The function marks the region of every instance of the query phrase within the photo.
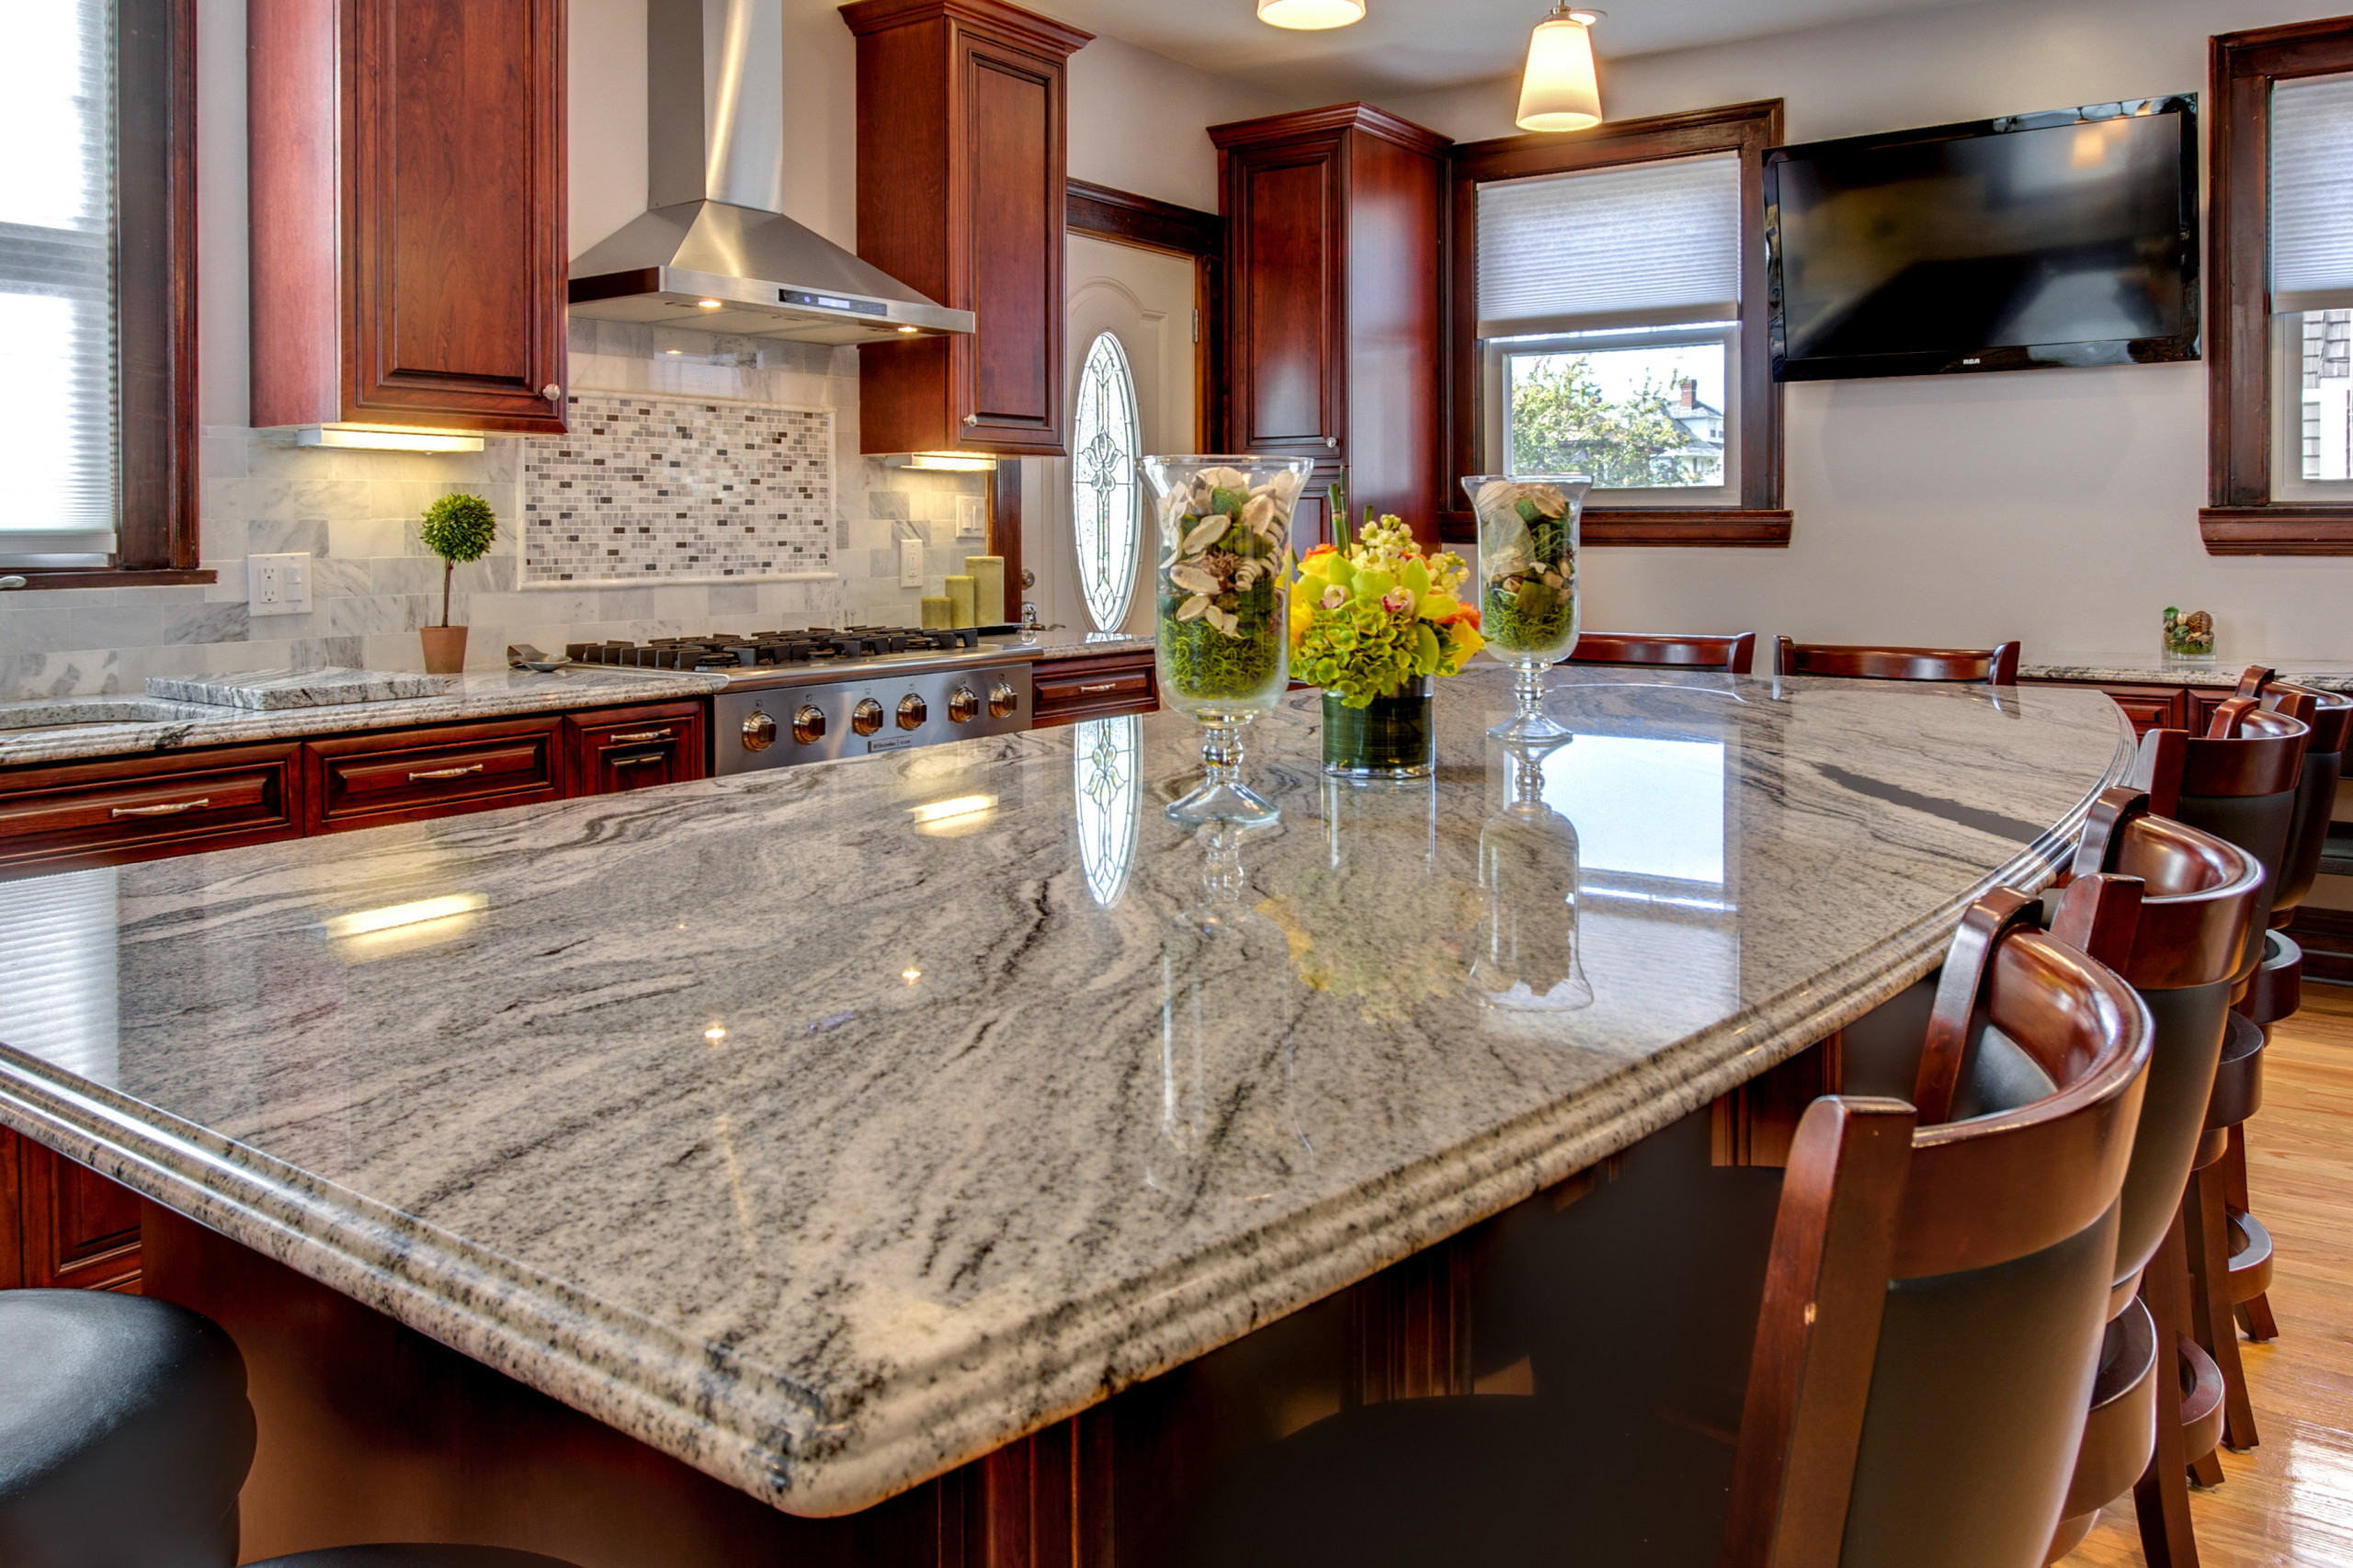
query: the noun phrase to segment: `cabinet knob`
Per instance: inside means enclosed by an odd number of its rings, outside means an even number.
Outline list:
[[[963,416],[962,423],[967,426],[976,426],[978,423],[977,415],[973,414],[969,414]]]
[[[549,382],[540,389],[541,397],[551,402],[560,402],[563,395],[563,389],[558,383]]]
[[[1337,441],[1336,437],[1326,437],[1326,443],[1327,449],[1336,449],[1337,446]]]

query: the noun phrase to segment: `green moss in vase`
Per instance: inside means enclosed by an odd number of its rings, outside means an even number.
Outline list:
[[[1163,619],[1160,634],[1171,677],[1182,695],[1194,699],[1241,699],[1262,691],[1270,678],[1279,653],[1270,626],[1261,634],[1231,638],[1203,620],[1183,621]]]

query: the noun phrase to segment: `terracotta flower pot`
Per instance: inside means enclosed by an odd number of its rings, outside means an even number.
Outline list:
[[[426,673],[440,675],[458,675],[463,670],[468,627],[461,625],[449,626],[430,626],[420,628]]]

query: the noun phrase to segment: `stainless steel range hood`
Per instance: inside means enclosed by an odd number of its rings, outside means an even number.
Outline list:
[[[574,259],[570,272],[570,309],[577,316],[836,345],[973,331],[972,312],[943,307],[781,213],[784,163],[782,0],[647,0],[651,210]]]

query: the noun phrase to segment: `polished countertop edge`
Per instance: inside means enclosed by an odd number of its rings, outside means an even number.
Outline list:
[[[2047,662],[2020,664],[2018,676],[2023,680],[2233,688],[2250,665],[2275,670],[2279,680],[2321,689],[2353,692],[2353,664],[2321,660],[2270,660],[2228,656],[2211,662],[2171,663],[2159,656],[2096,653],[2061,655]]]
[[[0,767],[153,755],[218,746],[585,709],[691,699],[710,695],[726,685],[722,677],[682,672],[652,672],[626,675],[533,674],[530,686],[517,686],[523,672],[477,672],[459,677],[459,687],[441,696],[277,710],[219,709],[219,714],[0,730]],[[173,701],[169,706],[193,710],[209,705]]]
[[[1153,652],[1155,639],[1150,634],[1139,633],[1105,638],[1099,641],[1041,641],[1034,649],[1038,661],[1042,663],[1112,654]]]
[[[433,1227],[390,1217],[356,1194],[287,1174],[271,1180],[277,1163],[0,1047],[0,1119],[166,1205],[721,1480],[791,1513],[824,1517],[860,1511],[1326,1297],[1626,1148],[1838,1029],[1932,971],[1967,903],[1995,884],[2037,892],[2054,876],[2100,788],[2123,778],[2132,756],[2130,723],[2118,712],[2118,743],[2106,775],[2057,823],[1964,893],[1835,968],[1603,1083],[1326,1202],[1275,1230],[1253,1232],[1123,1282],[983,1359],[916,1362],[864,1395],[857,1451],[828,1450],[826,1412],[754,1366],[712,1367],[712,1349],[477,1250]],[[743,1408],[747,1387],[760,1420],[717,1425],[715,1411]]]

